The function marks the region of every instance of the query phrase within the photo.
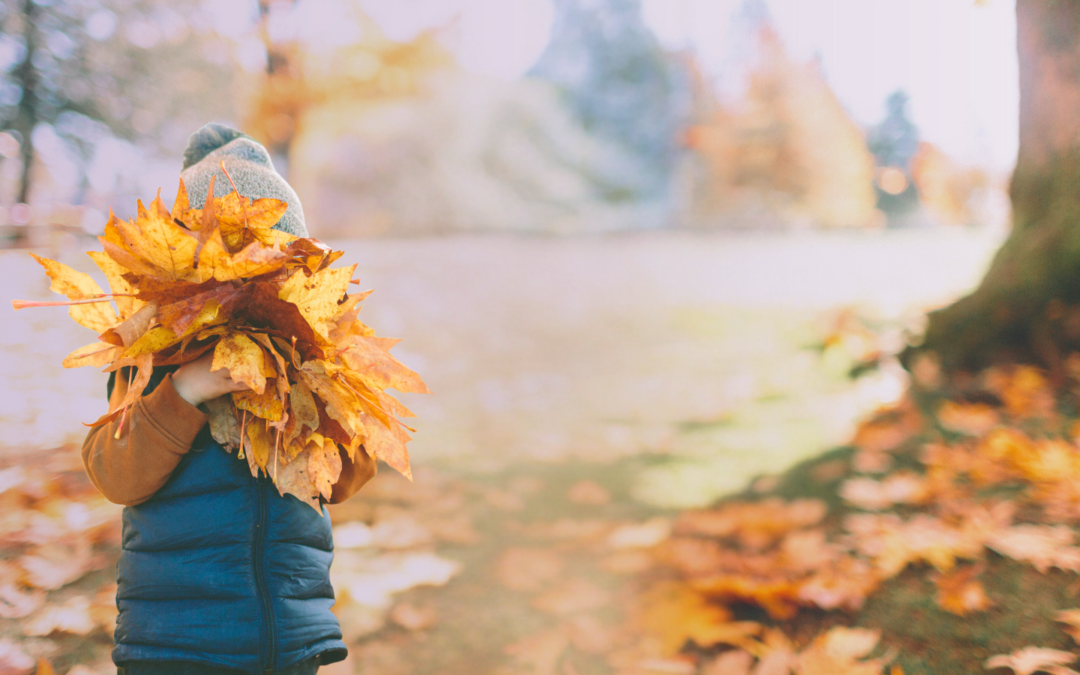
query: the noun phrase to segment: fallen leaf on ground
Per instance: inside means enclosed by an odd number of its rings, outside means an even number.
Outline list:
[[[1052,567],[1076,571],[1080,571],[1080,548],[1073,545],[1075,534],[1070,527],[1059,525],[1046,525],[1020,524],[991,534],[986,543],[988,547],[1003,555],[1019,561],[1028,562],[1042,573]]]
[[[1072,637],[1075,642],[1080,643],[1080,609],[1068,609],[1058,612],[1055,616],[1055,620],[1067,624],[1065,631]]]
[[[681,584],[665,583],[655,587],[645,594],[639,602],[637,622],[645,633],[657,637],[664,652],[668,654],[676,654],[688,640],[702,647],[708,647],[719,644],[744,647],[754,642],[753,638],[761,632],[762,625],[752,622],[732,622],[732,614],[728,609],[711,601],[693,589]]]
[[[962,617],[974,612],[984,611],[992,604],[987,595],[982,583],[976,578],[982,571],[982,566],[970,566],[963,569],[956,569],[935,579],[937,590],[936,601],[941,608]]]
[[[591,614],[580,614],[569,618],[564,625],[572,645],[580,651],[588,654],[599,655],[609,652],[615,643],[618,636],[617,631],[611,626],[601,621]]]
[[[498,581],[504,586],[512,590],[529,592],[541,590],[557,579],[566,567],[563,558],[555,552],[542,548],[525,548],[513,547],[503,551],[496,562],[495,574]]]
[[[973,436],[981,436],[997,426],[1000,420],[998,410],[989,404],[983,403],[969,403],[953,401],[946,401],[939,409],[937,415],[939,422],[947,428]]]
[[[534,597],[531,603],[533,607],[545,612],[558,615],[567,615],[595,609],[604,606],[609,601],[609,594],[597,586],[587,581],[576,578],[571,578],[561,584]]]
[[[815,638],[811,645],[797,655],[796,672],[800,675],[879,675],[889,659],[860,660],[869,655],[880,639],[880,631],[861,628],[850,628],[838,626]]]
[[[609,503],[611,499],[610,493],[604,488],[596,482],[588,480],[576,482],[570,489],[567,494],[568,500],[575,504],[584,505],[603,505]]]
[[[434,607],[425,605],[418,605],[410,603],[399,603],[392,608],[389,615],[390,620],[401,627],[411,631],[424,630],[433,626],[438,621],[438,614]]]
[[[748,652],[741,650],[732,650],[721,654],[705,664],[701,670],[701,675],[751,675],[751,667],[754,662],[753,656]]]
[[[0,641],[0,675],[24,675],[32,670],[35,665],[34,659],[24,652],[20,646],[7,638],[2,638]]]
[[[58,589],[82,577],[91,567],[91,547],[89,541],[81,540],[73,546],[65,546],[58,543],[37,547],[32,554],[21,556],[16,562],[23,570],[26,583],[34,587],[47,590]]]
[[[897,472],[879,481],[870,478],[860,477],[849,479],[840,487],[840,496],[857,507],[868,510],[882,510],[897,504],[915,504],[925,501],[928,495],[925,479],[911,472]]]
[[[30,636],[46,636],[56,632],[65,632],[80,635],[85,635],[95,628],[96,623],[90,612],[90,602],[86,597],[76,596],[60,605],[49,605],[25,622],[23,626],[23,632]]]
[[[1015,675],[1031,675],[1036,672],[1042,671],[1058,675],[1070,675],[1076,672],[1063,666],[1073,662],[1078,658],[1074,654],[1060,650],[1028,646],[1007,655],[995,655],[985,661],[985,669],[1008,668],[1014,671]]]
[[[517,642],[504,647],[504,652],[520,663],[529,666],[533,675],[559,675],[558,668],[560,662],[569,645],[569,641],[564,632],[558,629],[537,633]]]

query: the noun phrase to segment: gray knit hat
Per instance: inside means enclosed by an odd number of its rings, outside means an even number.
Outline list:
[[[253,199],[274,198],[287,202],[289,208],[274,229],[305,238],[308,234],[301,204],[294,190],[275,170],[269,154],[263,146],[245,134],[224,125],[209,123],[193,134],[184,153],[184,160],[180,177],[185,184],[191,206],[195,208],[203,208],[211,177],[216,177],[214,181],[214,198],[223,197],[234,190],[221,168],[222,160],[240,195]]]

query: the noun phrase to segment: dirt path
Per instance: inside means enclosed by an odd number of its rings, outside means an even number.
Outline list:
[[[819,342],[830,316],[846,305],[894,326],[929,306],[945,302],[976,281],[996,242],[990,235],[957,231],[717,236],[661,233],[583,239],[471,238],[337,243],[374,293],[360,317],[382,334],[405,339],[393,353],[424,375],[436,396],[404,398],[420,417],[412,451],[417,483],[410,485],[386,469],[359,497],[333,510],[338,550],[334,568],[339,614],[354,655],[331,673],[421,674],[529,673],[559,675],[642,672],[631,637],[620,630],[635,604],[633,580],[646,564],[638,549],[664,535],[669,509],[695,506],[847,438],[855,418],[900,386],[888,376],[853,385],[841,375],[849,362],[831,363],[806,346]],[[0,448],[7,458],[81,439],[81,424],[103,411],[104,378],[93,371],[63,371],[57,365],[65,353],[94,339],[57,309],[10,313],[0,334],[0,372],[4,379]],[[14,298],[47,299],[46,277],[24,252],[0,252],[0,279]],[[88,272],[88,241],[56,256]],[[647,672],[686,672],[670,661]],[[100,650],[107,649],[108,636],[96,635]]]

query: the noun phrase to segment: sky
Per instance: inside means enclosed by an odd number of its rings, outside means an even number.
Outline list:
[[[868,127],[883,118],[885,97],[902,88],[911,96],[909,114],[923,137],[960,161],[1005,173],[1011,169],[1017,150],[1018,93],[1013,0],[766,0],[768,9],[792,57],[799,62],[819,58],[826,79],[857,123]],[[553,15],[550,0],[362,0],[362,6],[392,38],[408,39],[424,29],[443,25],[444,39],[467,69],[505,79],[521,76],[541,54],[549,36]],[[732,28],[732,17],[745,0],[642,0],[645,19],[666,48],[693,51],[721,89],[732,87],[732,52],[741,37]]]

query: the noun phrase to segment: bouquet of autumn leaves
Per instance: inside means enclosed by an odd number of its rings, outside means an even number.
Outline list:
[[[319,495],[328,499],[342,469],[338,445],[352,457],[365,450],[411,479],[407,447],[409,429],[396,419],[414,415],[384,390],[430,393],[421,378],[387,353],[398,340],[380,337],[357,319],[360,304],[370,293],[347,294],[355,267],[329,268],[342,254],[311,238],[299,238],[273,229],[288,205],[277,199],[248,200],[235,192],[214,199],[212,181],[204,209],[192,209],[182,182],[171,213],[163,206],[159,194],[147,209],[140,200],[136,218],[125,222],[111,215],[101,240],[104,250],[87,252],[107,278],[113,292],[106,294],[91,277],[58,262],[34,256],[52,279],[51,289],[70,298],[66,303],[13,302],[16,308],[46,304],[67,304],[73,320],[99,333],[98,341],[75,350],[63,360],[64,367],[105,366],[106,373],[126,368],[130,383],[126,397],[90,426],[102,425],[120,417],[119,436],[126,412],[148,384],[153,366],[182,365],[213,349],[212,371],[227,368],[233,380],[250,388],[207,403],[211,433],[222,446],[247,461],[254,476],[265,471],[282,495],[290,494],[320,510]]]

